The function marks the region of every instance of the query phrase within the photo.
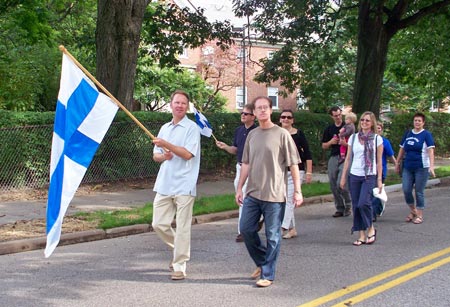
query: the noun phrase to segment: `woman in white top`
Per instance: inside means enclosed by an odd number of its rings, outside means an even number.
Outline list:
[[[377,122],[375,116],[372,112],[364,112],[361,117],[358,128],[359,132],[349,137],[348,144],[348,148],[340,184],[340,189],[345,189],[347,178],[349,181],[349,189],[351,194],[353,211],[353,224],[352,231],[359,231],[359,238],[352,245],[359,246],[366,244],[373,244],[376,240],[376,230],[373,225],[372,216],[372,208],[373,188],[377,187],[381,193],[382,187],[382,164],[383,142],[382,138],[376,132]]]

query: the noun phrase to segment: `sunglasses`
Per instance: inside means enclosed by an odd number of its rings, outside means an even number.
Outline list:
[[[245,116],[252,115],[253,115],[253,113],[241,112],[240,114]]]
[[[294,118],[291,116],[280,116],[281,119],[289,119],[290,120]]]

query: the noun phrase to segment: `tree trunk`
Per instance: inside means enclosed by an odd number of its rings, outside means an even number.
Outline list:
[[[142,24],[145,10],[150,0],[98,0],[98,13],[96,33],[97,78],[128,110],[132,111],[136,109],[133,103],[133,98],[137,59]]]
[[[372,111],[378,118],[380,111],[380,101],[383,77],[386,68],[388,45],[392,35],[387,33],[383,23],[383,16],[382,7],[371,7],[370,1],[362,1],[359,8],[359,14],[358,19],[359,25],[357,61],[352,111],[359,114],[365,111]]]

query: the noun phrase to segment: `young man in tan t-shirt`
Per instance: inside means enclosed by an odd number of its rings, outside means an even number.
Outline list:
[[[281,233],[281,226],[284,215],[287,167],[290,169],[294,183],[294,203],[297,208],[303,203],[298,165],[301,161],[294,142],[288,131],[276,125],[271,121],[272,103],[268,97],[260,96],[253,101],[255,115],[260,125],[250,132],[246,140],[242,161],[241,171],[235,199],[238,204],[243,206],[240,224],[240,230],[249,253],[257,267],[251,277],[259,280],[255,283],[259,287],[267,287],[271,285],[275,277],[276,263],[280,251]],[[261,215],[264,215],[267,242],[264,246],[258,234],[258,223]],[[243,197],[242,187],[248,178],[245,200]]]

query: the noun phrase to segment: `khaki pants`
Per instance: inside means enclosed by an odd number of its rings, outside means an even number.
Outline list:
[[[152,226],[156,233],[162,240],[165,243],[173,249],[173,265],[174,271],[179,271],[186,272],[186,263],[190,258],[190,246],[191,234],[192,214],[195,197],[188,195],[182,195],[168,196],[157,193],[154,200],[153,209],[153,219]],[[176,230],[172,228],[171,224],[175,215],[176,215]]]

